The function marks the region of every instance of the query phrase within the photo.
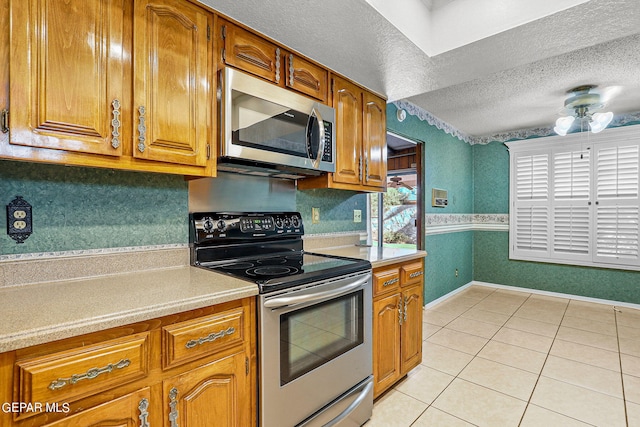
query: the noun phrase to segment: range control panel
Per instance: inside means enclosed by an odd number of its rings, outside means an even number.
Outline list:
[[[272,239],[287,236],[302,236],[304,233],[302,219],[299,212],[259,213],[230,213],[208,212],[206,213],[191,213],[189,218],[190,226],[190,243],[225,241],[236,239],[247,240],[268,238]]]

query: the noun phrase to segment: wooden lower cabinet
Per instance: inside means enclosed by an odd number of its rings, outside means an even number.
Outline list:
[[[246,355],[241,352],[205,365],[164,381],[163,386],[163,394],[165,401],[165,422],[169,422],[182,427],[241,427],[250,425],[250,399],[244,394],[249,390],[248,377],[245,372]]]
[[[150,398],[150,391],[148,387],[137,392],[128,394],[98,406],[68,417],[58,421],[46,424],[42,427],[102,427],[106,426],[113,427],[149,427],[148,413]]]
[[[381,298],[374,301],[373,306],[374,313],[373,320],[374,347],[373,351],[374,355],[374,394],[377,396],[381,391],[386,389],[396,382],[400,377],[401,368],[400,351],[401,327],[399,321],[399,308],[402,295],[397,293],[392,295]]]
[[[423,299],[423,261],[419,260],[377,268],[373,272],[373,287],[374,291],[373,308],[373,358],[374,380],[374,398],[380,395],[421,362],[422,356],[422,321]]]
[[[256,339],[255,298],[251,297],[89,334],[0,354],[0,427],[147,427],[151,426],[182,427],[240,427],[256,425]],[[28,408],[20,410],[11,406],[11,402],[29,404]]]

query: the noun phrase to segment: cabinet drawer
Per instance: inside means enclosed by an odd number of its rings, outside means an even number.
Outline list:
[[[409,264],[401,266],[401,282],[402,286],[418,283],[423,280],[424,270],[422,261],[414,263]]]
[[[148,372],[149,350],[149,333],[145,332],[126,337],[110,340],[97,344],[48,355],[16,363],[18,384],[18,400],[22,402],[69,402],[145,377]]]
[[[320,100],[324,103],[327,101],[328,79],[328,71],[323,68],[301,58],[289,53],[286,60],[287,65],[286,74],[286,83],[287,87],[291,88]]]
[[[374,298],[377,295],[398,289],[400,282],[400,272],[398,268],[389,269],[378,271],[374,271],[373,276],[373,294]]]
[[[246,314],[242,307],[215,314],[163,327],[162,334],[164,359],[163,364],[164,369],[174,367],[199,358],[216,353],[231,347],[242,344],[245,338],[245,330]]]
[[[226,64],[253,74],[275,83],[279,84],[281,79],[281,51],[279,47],[255,34],[229,23],[223,22],[224,44],[224,61]]]

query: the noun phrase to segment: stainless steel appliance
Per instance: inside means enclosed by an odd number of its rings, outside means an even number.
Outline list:
[[[220,151],[218,159],[218,169],[225,171],[286,178],[295,178],[335,171],[335,137],[334,133],[335,111],[332,107],[316,102],[311,99],[228,67],[219,72],[221,90],[218,96],[219,102],[221,138]]]
[[[254,282],[259,286],[258,306],[259,378],[259,422],[262,427],[313,426],[361,426],[371,417],[373,404],[372,349],[372,310],[371,265],[367,261],[309,253],[302,250],[303,223],[299,213],[190,213],[191,264]]]

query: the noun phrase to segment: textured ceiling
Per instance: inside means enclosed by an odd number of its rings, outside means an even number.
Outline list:
[[[640,111],[640,0],[594,0],[477,41],[433,57],[426,55],[364,0],[327,0],[320,2],[286,2],[282,0],[199,0],[215,9],[259,31],[371,89],[387,96],[390,101],[407,100],[467,135],[482,136],[524,129],[552,126],[562,107],[568,89],[584,84],[593,84],[603,87],[617,86],[620,92],[607,104],[607,109],[617,114]],[[453,1],[423,0],[425,4],[441,6]]]

